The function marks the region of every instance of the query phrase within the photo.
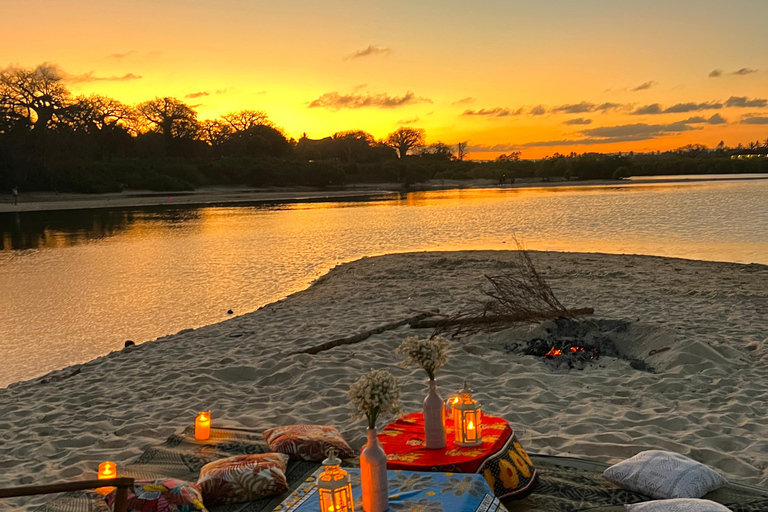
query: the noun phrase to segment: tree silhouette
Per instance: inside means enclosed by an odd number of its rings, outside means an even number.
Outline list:
[[[401,127],[394,132],[388,135],[385,141],[388,145],[397,149],[399,156],[401,159],[405,157],[410,149],[423,145],[425,141],[425,131],[426,130],[406,127]]]
[[[52,66],[44,64],[32,70],[11,67],[0,71],[0,107],[5,113],[3,117],[13,117],[26,119],[33,130],[44,130],[51,127],[54,122],[62,120],[71,104],[71,97],[69,92],[61,82],[63,76]]]
[[[149,125],[150,129],[162,134],[165,141],[166,149],[171,149],[174,139],[185,138],[194,139],[198,133],[199,125],[197,118],[197,113],[185,103],[177,99],[169,97],[157,98],[138,104],[137,110]]]
[[[456,159],[459,161],[463,161],[466,155],[468,143],[468,141],[464,141],[456,144],[456,152],[457,150]]]
[[[331,138],[339,153],[344,156],[345,160],[349,163],[366,160],[371,149],[375,144],[375,138],[370,134],[360,130],[352,130],[333,133]]]
[[[242,132],[256,126],[273,126],[273,123],[269,120],[267,115],[264,111],[258,110],[246,110],[248,109],[226,114],[221,116],[224,121],[230,125],[235,132]]]

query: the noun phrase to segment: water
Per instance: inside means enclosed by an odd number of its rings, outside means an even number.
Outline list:
[[[127,338],[138,342],[227,319],[228,308],[241,315],[302,289],[337,264],[367,256],[406,251],[513,248],[513,234],[523,240],[529,249],[643,254],[723,261],[768,263],[768,180],[666,184],[623,184],[618,186],[448,191],[416,193],[365,202],[313,203],[259,206],[40,212],[0,215],[0,280],[3,300],[0,304],[0,355],[5,362],[0,387],[120,349]]]

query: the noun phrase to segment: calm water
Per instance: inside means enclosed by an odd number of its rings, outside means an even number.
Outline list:
[[[0,387],[122,348],[124,340],[147,341],[167,334],[224,320],[230,308],[240,315],[302,289],[337,264],[365,256],[404,251],[510,248],[515,233],[530,249],[644,254],[724,261],[768,263],[768,180],[673,184],[626,184],[621,186],[449,191],[419,193],[367,202],[299,204],[263,207],[214,207],[158,210],[144,209],[0,214],[0,280],[3,298],[0,304],[0,351],[5,371],[0,374]]]

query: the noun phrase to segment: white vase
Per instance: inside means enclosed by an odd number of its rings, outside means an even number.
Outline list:
[[[445,421],[445,403],[437,390],[436,381],[430,378],[429,383],[429,391],[423,403],[423,409],[426,449],[442,449],[446,447]]]
[[[367,428],[367,435],[368,442],[362,449],[360,457],[360,469],[363,505],[364,512],[384,512],[389,509],[387,475],[387,457],[378,440],[376,429]]]

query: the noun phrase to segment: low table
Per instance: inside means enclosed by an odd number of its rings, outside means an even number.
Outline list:
[[[423,413],[413,413],[402,417],[386,426],[377,436],[387,455],[387,468],[400,470],[470,473],[478,473],[483,475],[496,496],[502,498],[523,497],[533,489],[536,481],[536,471],[529,457],[518,441],[508,422],[502,418],[483,414],[481,431],[483,444],[472,447],[461,447],[454,444],[453,418],[446,417],[446,429],[447,441],[445,449],[431,450],[425,447]]]
[[[427,473],[408,471],[388,470],[388,481],[390,512],[503,512],[507,510],[494,495],[483,477],[475,474]],[[320,504],[314,479],[324,470],[320,468],[276,508],[275,512],[320,512]],[[359,469],[347,469],[352,482],[352,491],[356,512],[362,512],[362,494]]]

